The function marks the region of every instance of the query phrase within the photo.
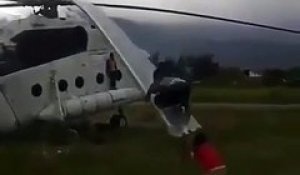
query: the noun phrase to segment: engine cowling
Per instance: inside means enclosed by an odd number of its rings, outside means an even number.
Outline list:
[[[163,78],[161,82],[156,86],[154,90],[155,96],[154,103],[155,101],[156,106],[162,109],[167,107],[171,107],[177,105],[182,105],[188,107],[189,103],[190,91],[190,86],[186,81],[179,78],[173,77],[166,77],[168,78]]]
[[[125,88],[127,89],[109,90],[111,91],[102,92],[95,94],[73,98],[62,102],[61,107],[56,103],[51,104],[47,107],[40,113],[39,118],[43,120],[64,120],[65,117],[76,117],[81,115],[94,113],[102,110],[111,108],[142,99],[142,93],[138,89],[132,88]]]

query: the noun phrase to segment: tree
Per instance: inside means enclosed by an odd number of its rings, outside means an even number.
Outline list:
[[[158,63],[157,68],[155,71],[154,76],[155,79],[159,79],[163,77],[170,77],[177,76],[177,72],[176,67],[174,61],[171,60],[173,59],[167,59],[169,60],[162,61]]]
[[[299,87],[300,85],[300,67],[295,67],[293,68],[292,68],[286,71],[286,73],[287,85],[290,86]]]
[[[286,80],[286,74],[283,70],[277,69],[268,69],[264,71],[263,76],[263,84],[267,86],[276,86],[283,85],[285,80]]]
[[[176,65],[177,75],[182,78],[186,80],[191,81],[192,79],[192,72],[190,67],[189,66],[187,59],[184,58],[186,57],[181,56],[178,61]]]
[[[179,61],[177,67],[181,67],[182,72],[186,73],[184,74],[186,75],[190,75],[192,80],[203,80],[203,79],[217,74],[219,70],[219,64],[215,62],[213,62],[214,55],[212,54],[205,54],[207,55],[193,56],[181,56]]]
[[[159,62],[160,54],[161,53],[157,51],[155,52],[154,53],[150,55],[149,59],[153,64],[157,66]]]

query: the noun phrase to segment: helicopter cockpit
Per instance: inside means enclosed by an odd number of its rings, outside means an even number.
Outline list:
[[[9,42],[0,44],[0,76],[2,76],[21,70],[40,65],[56,60],[72,55],[82,52],[86,51],[88,46],[88,34],[86,30],[83,26],[77,25],[72,25],[66,26],[62,25],[61,27],[38,27],[33,29],[29,29],[24,30],[10,38]]]
[[[87,47],[87,42],[88,38],[87,33],[83,27],[78,26],[73,28],[49,29],[40,30],[24,31],[10,40],[16,43],[16,48],[15,53],[18,60],[28,67],[35,66],[54,60],[71,55],[81,52],[86,51]]]

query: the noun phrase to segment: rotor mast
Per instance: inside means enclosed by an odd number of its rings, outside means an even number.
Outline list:
[[[12,7],[25,6],[36,7],[40,7],[40,8],[37,12],[33,12],[37,15],[41,15],[47,18],[52,18],[50,19],[58,18],[59,15],[58,10],[58,6],[70,5],[74,5],[75,4],[71,1],[73,0],[7,0],[15,3],[11,4],[8,4],[0,5],[0,7]]]
[[[41,14],[41,15],[46,17],[49,18],[53,19],[54,18],[58,18],[58,5],[54,4],[44,4],[46,5],[42,5],[41,8],[36,14]]]

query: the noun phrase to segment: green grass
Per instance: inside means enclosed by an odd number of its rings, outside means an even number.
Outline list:
[[[207,109],[197,108],[195,112],[199,119],[213,140],[218,145],[225,155],[229,168],[230,174],[242,175],[261,174],[270,174],[275,175],[286,174],[300,174],[300,169],[297,165],[300,160],[300,142],[299,138],[300,130],[299,126],[300,118],[299,114],[300,110],[259,109],[234,109],[234,110],[226,108],[212,109]]]
[[[1,144],[0,149],[1,174],[35,175],[39,174],[48,175],[63,175],[67,174],[78,175],[97,175],[101,174],[110,175],[122,175],[126,174],[135,175],[171,174],[178,175],[196,175],[200,174],[197,167],[191,161],[183,161],[181,158],[181,144],[180,140],[168,136],[161,121],[157,119],[156,113],[148,106],[142,105],[128,107],[126,111],[130,116],[130,121],[135,125],[119,132],[108,132],[102,133],[99,137],[105,142],[102,144],[93,144],[85,140],[63,147],[67,151],[60,155],[56,154],[56,146],[47,145],[43,146],[39,143],[28,142],[19,143]],[[300,169],[298,165],[300,161],[300,129],[299,125],[300,121],[300,109],[283,109],[249,108],[235,109],[218,107],[214,108],[198,107],[193,109],[193,113],[202,124],[213,142],[217,145],[221,152],[224,156],[228,165],[230,175],[291,175],[300,174]],[[45,149],[47,154],[42,154]],[[136,126],[141,123],[144,126]]]
[[[260,103],[267,104],[265,103],[272,104],[285,104],[300,103],[300,89],[292,88],[279,87],[269,88],[215,88],[217,87],[210,88],[194,87],[192,94],[192,100],[195,102],[209,102],[232,103]]]

